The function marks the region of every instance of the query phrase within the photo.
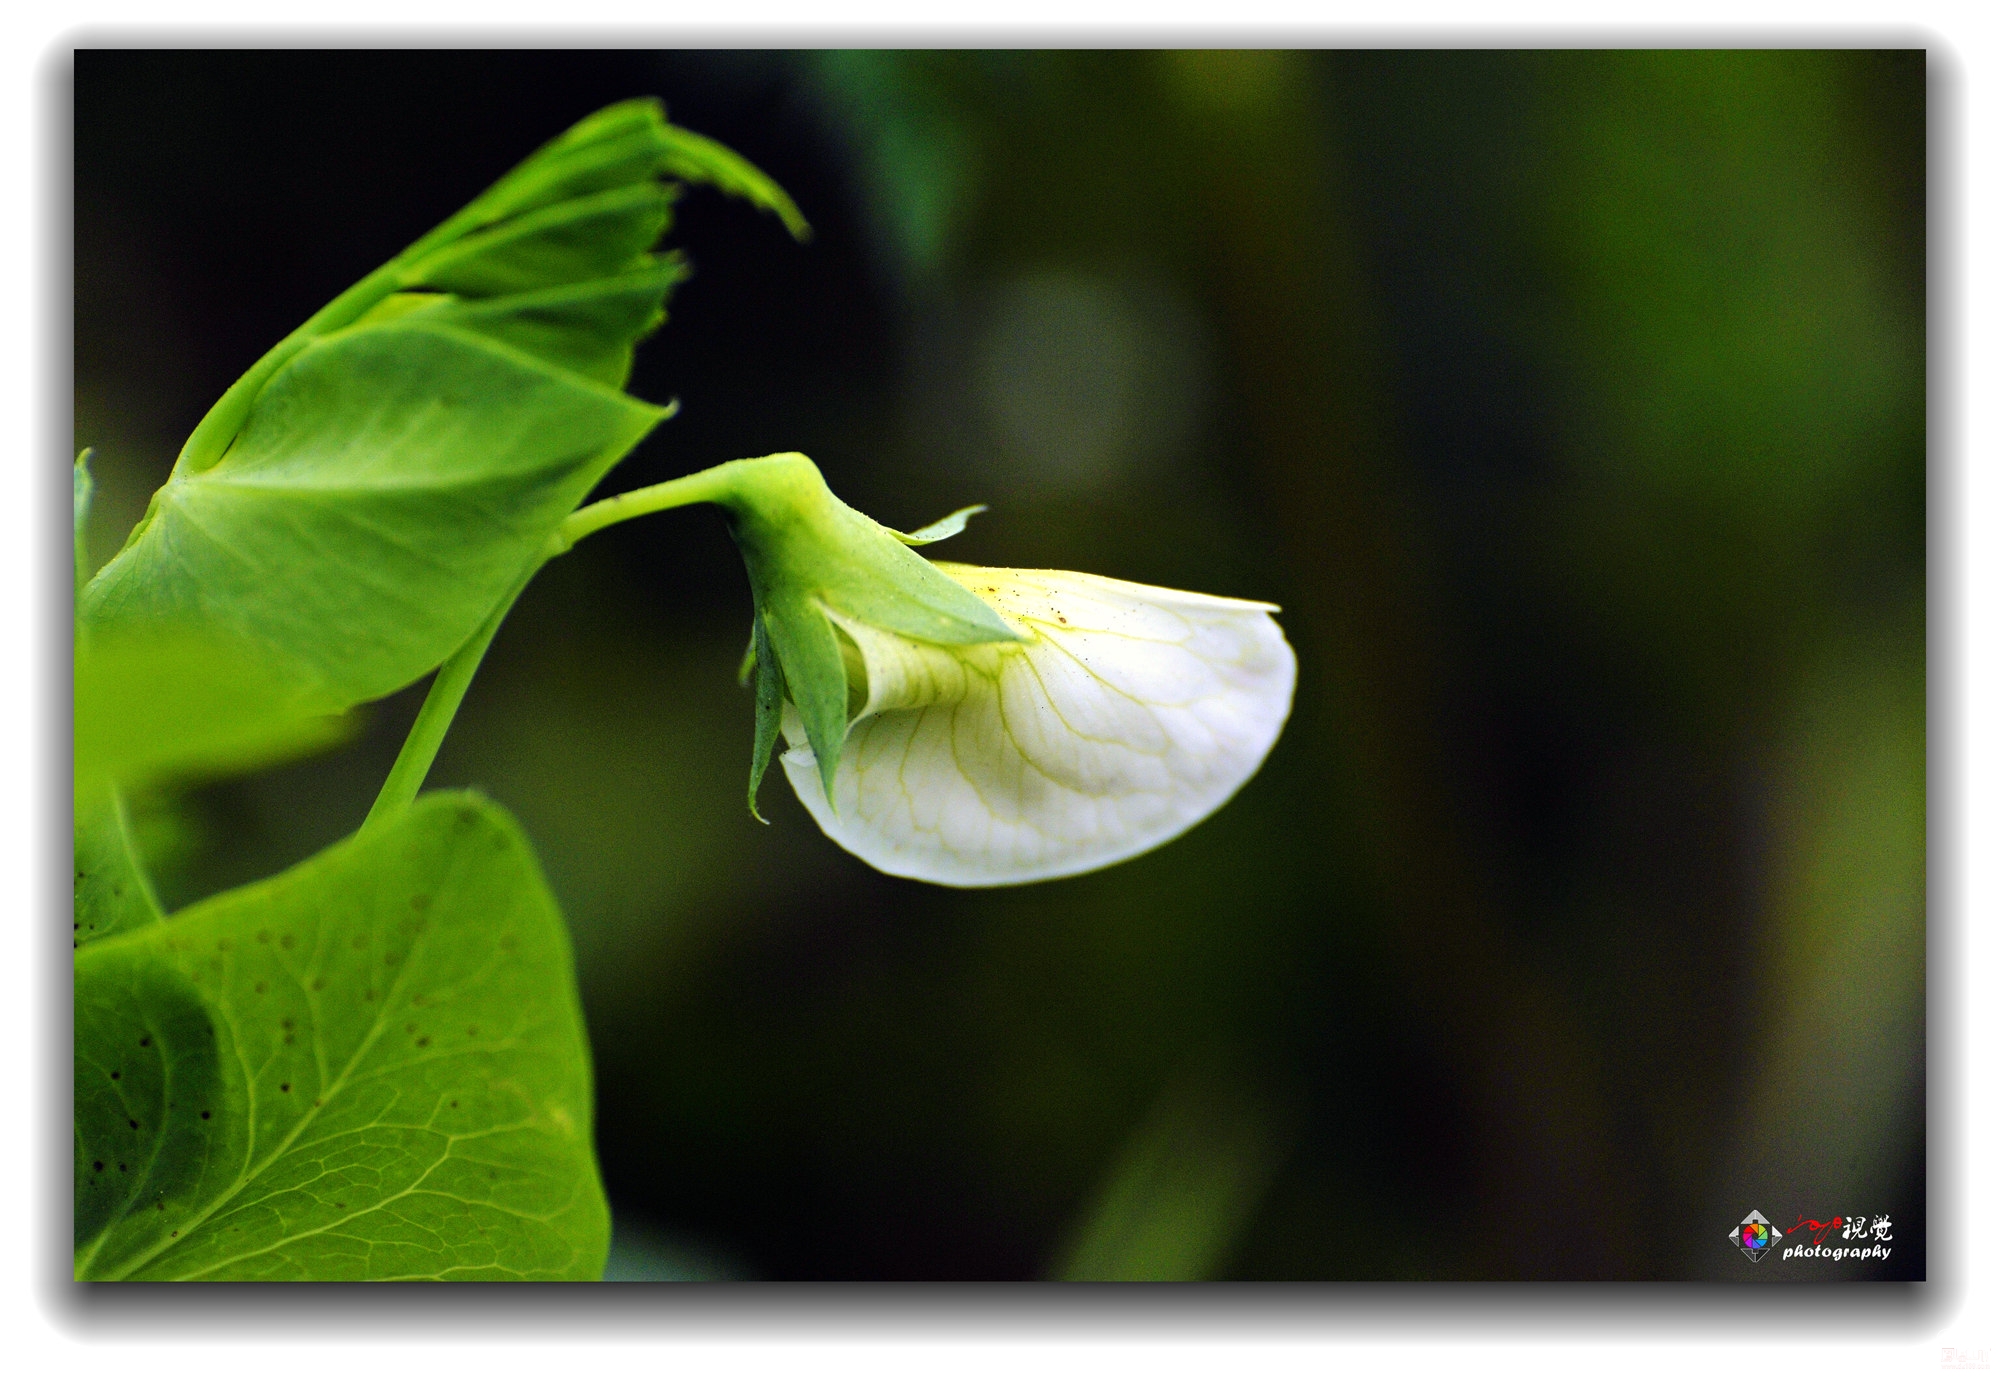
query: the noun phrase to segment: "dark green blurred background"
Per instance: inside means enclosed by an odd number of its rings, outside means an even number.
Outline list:
[[[717,517],[696,509],[612,529],[546,570],[500,635],[433,778],[488,789],[526,823],[574,930],[599,1076],[601,1155],[620,1229],[612,1275],[1000,1279],[1050,1275],[1226,1278],[1921,1277],[1925,1259],[1925,57],[1924,53],[80,53],[75,64],[76,425],[102,476],[97,558],[111,554],[203,410],[264,348],[568,123],[610,100],[650,93],[781,180],[817,229],[803,249],[745,206],[691,193],[673,237],[696,265],[631,390],[684,408],[610,478],[620,490],[748,454],[805,450],[847,500],[895,527],[990,502],[950,559],[1072,569],[1275,601],[1302,662],[1296,714],[1263,773],[1208,824],[1142,860],[1072,882],[964,893],[885,878],[833,848],[777,782],[760,828],[742,807],[752,710],[732,679],[748,626],[747,585]],[[146,834],[174,903],[277,870],[357,826],[421,696],[390,699],[343,751],[154,806]],[[1890,1264],[1748,1263],[1725,1236],[1752,1206],[1780,1222],[1862,1212],[1894,1220]]]

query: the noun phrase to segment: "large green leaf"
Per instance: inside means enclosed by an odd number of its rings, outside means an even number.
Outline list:
[[[271,380],[237,443],[211,469],[172,477],[155,499],[151,521],[93,580],[82,597],[85,621],[97,636],[167,626],[232,637],[315,684],[328,710],[374,699],[414,681],[452,654],[542,551],[557,524],[665,412],[464,329],[409,317],[331,335],[298,354]]]
[[[75,953],[76,1271],[77,1279],[224,1280],[597,1279],[608,1251],[608,1213],[593,1158],[590,1071],[566,932],[530,850],[507,814],[471,794],[430,796],[379,829],[339,845],[275,878],[213,898],[155,924],[83,946]]]

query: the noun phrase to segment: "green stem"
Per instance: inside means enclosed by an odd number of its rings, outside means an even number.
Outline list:
[[[599,501],[570,515],[552,537],[543,554],[535,559],[487,618],[439,670],[393,766],[363,824],[363,831],[410,806],[418,795],[486,651],[516,601],[546,561],[569,550],[580,539],[617,522],[694,503],[718,501],[726,492],[742,460]]]
[[[486,651],[514,603],[548,556],[537,557],[479,628],[440,668],[393,766],[363,823],[362,831],[409,807],[417,796]]]
[[[552,545],[558,553],[569,549],[575,542],[603,528],[639,516],[701,502],[719,502],[729,493],[729,486],[745,465],[759,461],[736,461],[602,500],[572,513],[559,528]]]

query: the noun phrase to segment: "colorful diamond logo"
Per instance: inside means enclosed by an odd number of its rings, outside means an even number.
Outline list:
[[[1778,1244],[1778,1233],[1768,1219],[1754,1209],[1729,1233],[1729,1240],[1753,1263],[1759,1261]]]

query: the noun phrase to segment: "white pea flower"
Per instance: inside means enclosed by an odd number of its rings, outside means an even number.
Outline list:
[[[790,453],[724,465],[688,479],[682,497],[723,506],[751,577],[755,620],[743,677],[755,679],[757,718],[750,779],[750,807],[782,730],[786,778],[823,830],[841,846],[884,872],[959,887],[1017,884],[1081,873],[1137,856],[1190,828],[1230,798],[1261,766],[1289,714],[1297,665],[1268,604],[1183,592],[1070,572],[994,569],[925,561],[911,549],[957,534],[973,507],[910,535],[885,528],[836,499],[809,458]]]
[[[791,785],[824,832],[845,849],[886,873],[955,886],[1007,885],[1078,874],[1140,855],[1190,828],[1228,800],[1259,768],[1289,715],[1296,661],[1267,604],[1178,591],[1071,572],[984,568],[942,563],[937,568],[972,591],[1024,634],[1023,641],[944,646],[913,640],[828,612],[858,659],[866,700],[846,735],[829,798],[797,713],[786,707],[783,764]]]

